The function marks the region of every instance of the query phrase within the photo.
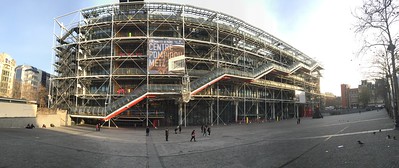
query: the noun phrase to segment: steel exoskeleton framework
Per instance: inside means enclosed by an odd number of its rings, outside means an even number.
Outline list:
[[[54,67],[56,75],[52,79],[52,106],[68,110],[72,117],[122,121],[146,121],[158,125],[197,124],[214,124],[271,119],[280,119],[307,115],[310,110],[319,106],[320,96],[320,72],[322,68],[317,62],[281,40],[265,32],[238,19],[222,13],[192,6],[167,3],[156,3],[134,2],[99,6],[81,10],[56,18],[55,23]],[[184,69],[176,73],[150,73],[149,56],[154,53],[153,40],[167,43],[183,41],[184,50]],[[304,91],[306,95],[306,103],[299,103],[295,98],[295,90]],[[163,63],[155,60],[158,65]]]

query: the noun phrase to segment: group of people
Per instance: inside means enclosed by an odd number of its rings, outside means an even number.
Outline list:
[[[24,128],[28,129],[32,129],[36,127],[32,124],[26,124],[28,125]],[[46,124],[44,124],[43,123],[42,128],[46,128]],[[55,127],[55,125],[51,123],[50,126],[51,127]]]
[[[99,121],[96,125],[96,131],[100,131],[101,125],[101,123]]]
[[[202,125],[201,128],[201,133],[203,133],[203,136],[207,136],[207,133],[209,137],[211,133],[211,129],[210,126],[206,125]],[[191,138],[190,141],[191,143],[193,139],[195,143],[196,142],[195,135],[196,137],[195,130],[193,130],[191,134]]]
[[[28,125],[24,128],[31,129],[35,128],[36,127],[32,124],[26,124]]]
[[[178,125],[175,129],[175,131],[174,129],[175,133],[176,135],[178,130],[180,135],[182,129],[181,126],[182,125]],[[169,133],[169,131],[167,127],[165,130],[165,137],[166,141],[168,141]],[[147,135],[148,137],[148,134]]]
[[[202,125],[201,128],[201,133],[203,133],[203,136],[207,136],[207,132],[208,133],[208,137],[209,135],[210,137],[211,129],[208,125]]]
[[[181,132],[181,125],[178,125],[175,129],[175,134],[177,134],[177,130],[179,130],[179,135]]]
[[[206,125],[202,125],[201,127],[201,131],[203,134],[203,136],[207,136],[207,133],[209,137],[211,133],[211,129],[210,127]],[[196,135],[195,130],[192,130],[191,135],[190,143],[191,142],[194,140],[194,142],[196,142],[196,138],[195,140]],[[167,127],[165,130],[165,140],[168,141],[169,134],[169,130]],[[178,130],[179,131],[179,135],[180,134],[182,130],[181,125],[180,125],[175,128],[175,133],[176,135]],[[146,136],[149,136],[150,130],[150,129],[147,125],[146,130]]]
[[[175,128],[174,132],[175,130],[175,133],[176,135],[178,130],[180,135],[182,130],[181,125],[179,125]],[[165,130],[165,135],[166,141],[168,141],[169,131],[167,127]]]

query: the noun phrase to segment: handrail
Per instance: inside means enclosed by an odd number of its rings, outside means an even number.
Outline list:
[[[85,113],[86,115],[101,116],[107,116],[112,113],[119,109],[120,109],[130,102],[131,102],[144,95],[153,92],[164,93],[162,92],[180,93],[181,91],[181,86],[172,84],[168,85],[162,84],[150,84],[148,85],[144,84],[135,89],[134,91],[113,102],[111,105],[105,107],[93,106],[95,107],[89,106],[80,106],[72,108],[71,107],[71,112],[74,113]]]
[[[132,92],[113,102],[110,106],[104,107],[77,107],[70,110],[75,113],[84,113],[88,115],[104,116],[105,119],[109,119],[121,113],[130,107],[136,104],[142,100],[146,95],[157,94],[169,92],[175,94],[180,94],[182,90],[182,86],[178,84],[144,84],[137,88]],[[256,69],[252,73],[234,69],[224,68],[220,68],[206,74],[201,77],[190,83],[191,94],[194,94],[198,92],[206,86],[218,81],[224,76],[233,76],[239,78],[257,79],[262,76],[265,75],[275,69],[277,69],[280,71],[288,73],[293,69],[294,69],[300,64],[294,64],[291,69],[285,68],[276,65],[272,63],[268,63],[261,66]],[[283,86],[272,82],[270,82],[267,84],[281,87]],[[299,89],[299,87],[284,85],[285,88],[290,88]],[[262,81],[257,83],[263,83]]]

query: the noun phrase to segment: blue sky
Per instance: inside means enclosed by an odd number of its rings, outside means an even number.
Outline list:
[[[21,0],[16,3],[16,1],[6,0],[8,1],[1,1],[4,6],[0,12],[0,52],[4,52],[7,53],[16,60],[17,65],[26,64],[31,65],[51,73],[51,64],[53,40],[53,19],[58,16],[77,10],[81,8],[91,6],[96,1],[92,0],[87,0],[83,1],[79,0],[40,0],[36,1],[28,0]]]
[[[321,62],[324,66],[323,77],[321,83],[322,92],[331,92],[339,96],[340,92],[339,87],[340,83],[346,83],[356,87],[365,76],[359,72],[364,70],[359,66],[363,58],[356,58],[354,54],[358,47],[354,38],[354,33],[350,30],[353,23],[353,18],[350,12],[357,5],[361,4],[361,0],[354,0],[350,1],[342,0],[260,0],[174,0],[173,3],[188,4],[222,12],[236,17],[268,32],[288,43],[313,58]],[[77,10],[103,4],[109,4],[119,2],[116,0],[20,0],[17,5],[13,0],[2,1],[4,6],[0,12],[0,52],[5,52],[15,59],[18,65],[25,64],[31,65],[48,72],[52,71],[53,23],[54,18]],[[151,2],[173,2],[170,0],[145,0]]]

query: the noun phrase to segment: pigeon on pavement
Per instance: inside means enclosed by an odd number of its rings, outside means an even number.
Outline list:
[[[358,144],[363,145],[364,143],[359,140],[358,141],[357,140]]]

